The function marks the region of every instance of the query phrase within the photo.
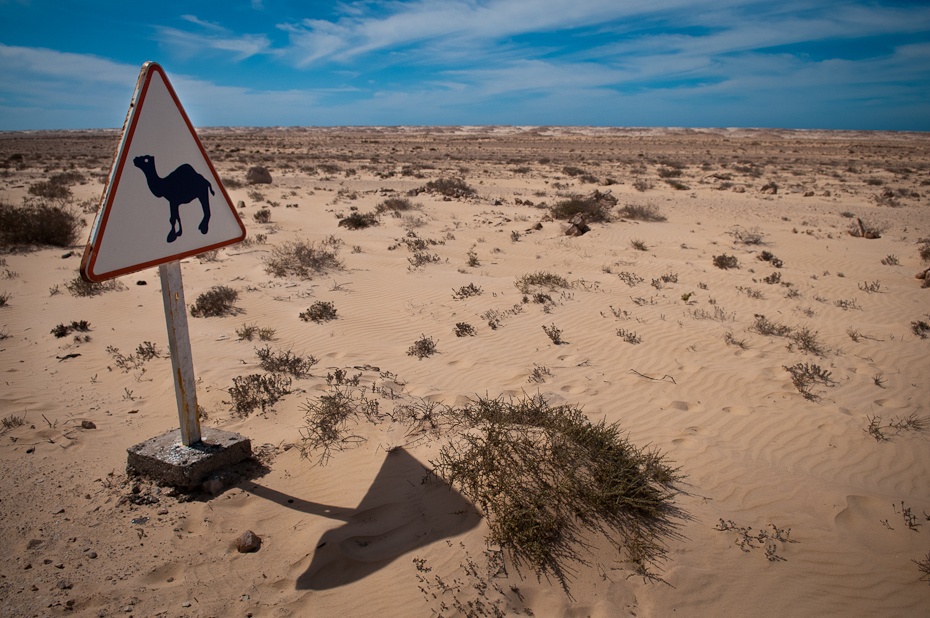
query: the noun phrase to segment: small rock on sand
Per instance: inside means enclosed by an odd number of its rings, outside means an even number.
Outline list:
[[[261,546],[261,538],[249,529],[236,539],[236,548],[238,552],[243,553],[257,552]]]

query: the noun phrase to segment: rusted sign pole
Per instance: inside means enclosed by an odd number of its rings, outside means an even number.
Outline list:
[[[194,374],[180,264],[179,259],[159,265],[159,271],[168,335],[169,346],[179,415],[181,439],[183,445],[189,446],[201,441],[201,435]]]

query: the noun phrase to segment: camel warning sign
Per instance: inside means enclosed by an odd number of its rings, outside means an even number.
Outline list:
[[[177,260],[239,242],[245,238],[245,228],[161,66],[148,61],[142,67],[100,208],[90,234],[81,265],[81,276],[89,281],[100,281]]]

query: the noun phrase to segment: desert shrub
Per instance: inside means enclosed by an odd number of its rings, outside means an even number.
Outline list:
[[[481,295],[483,291],[480,287],[476,286],[472,283],[470,283],[466,286],[462,286],[457,290],[453,290],[453,299],[460,300],[473,296]]]
[[[76,297],[89,297],[98,295],[110,291],[118,291],[127,289],[123,283],[116,279],[112,279],[101,282],[88,282],[78,276],[65,284],[65,286],[72,295]]]
[[[269,341],[274,339],[275,333],[275,329],[264,327],[259,327],[254,324],[245,324],[235,330],[239,341],[244,340],[251,341],[257,337],[262,341]]]
[[[227,286],[220,285],[214,287],[198,296],[194,304],[190,305],[190,312],[193,317],[219,317],[236,313],[234,303],[238,297],[238,292]]]
[[[738,259],[734,256],[728,255],[724,253],[718,256],[713,256],[713,265],[718,268],[723,269],[728,269],[739,268]]]
[[[0,245],[47,245],[67,248],[75,243],[82,223],[77,214],[67,208],[34,201],[28,201],[19,207],[0,202]]]
[[[454,177],[448,178],[443,177],[429,182],[420,190],[427,192],[436,193],[447,197],[454,198],[470,197],[476,195],[476,191],[462,179]]]
[[[632,185],[637,191],[644,192],[648,190],[653,188],[653,183],[646,179],[642,178],[639,178],[633,181]]]
[[[9,301],[11,297],[11,293],[5,291],[0,293],[0,307],[6,307],[9,305]]]
[[[930,551],[928,551],[926,557],[922,560],[912,560],[917,566],[919,571],[921,574],[920,581],[925,581],[930,583]]]
[[[320,242],[292,241],[273,248],[270,255],[265,260],[265,271],[277,277],[295,276],[304,279],[311,279],[316,275],[342,268],[342,262],[338,259],[338,254],[342,241],[331,236]]]
[[[561,169],[563,173],[568,176],[573,177],[579,176],[587,174],[587,171],[581,168],[574,166],[566,166]]]
[[[621,337],[625,342],[636,345],[642,342],[641,338],[638,334],[633,331],[629,331],[625,329],[621,328],[617,330],[617,336]]]
[[[650,576],[649,569],[665,555],[660,539],[675,529],[669,519],[680,514],[672,506],[673,484],[682,478],[658,451],[638,448],[623,437],[617,424],[592,423],[576,405],[551,406],[541,394],[517,400],[479,398],[454,411],[467,428],[441,450],[431,463],[437,475],[458,488],[488,518],[488,541],[509,551],[518,565],[527,564],[539,574],[551,573],[564,582],[567,575],[562,566],[576,556],[583,530],[603,533],[639,575]]]
[[[555,345],[560,345],[566,342],[561,338],[562,330],[558,328],[555,324],[548,325],[550,326],[543,325],[542,328],[546,334]]]
[[[321,451],[318,463],[325,464],[333,450],[342,450],[347,447],[365,442],[365,437],[349,433],[348,424],[350,420],[356,420],[360,416],[366,417],[369,421],[376,422],[380,419],[378,399],[369,399],[363,393],[356,399],[348,387],[342,389],[334,388],[332,392],[321,395],[315,399],[306,401],[301,407],[305,414],[305,425],[300,430],[301,439],[299,447],[302,456],[308,459],[313,451]]]
[[[930,334],[930,323],[922,320],[919,320],[911,322],[911,329],[914,334],[922,339],[927,339]]]
[[[119,348],[111,345],[106,347],[106,351],[111,357],[115,366],[125,372],[140,369],[145,372],[143,367],[145,363],[161,356],[156,344],[146,341],[137,346],[135,353],[130,353],[128,356],[120,352]]]
[[[888,266],[896,266],[900,264],[898,258],[894,254],[890,254],[881,259],[881,264]]]
[[[523,275],[515,281],[515,285],[523,294],[531,294],[538,288],[544,288],[551,291],[560,288],[570,288],[571,286],[567,280],[559,275],[545,271],[537,271],[537,272]]]
[[[285,376],[272,373],[270,374],[252,374],[245,376],[237,376],[233,378],[233,385],[226,391],[230,394],[233,412],[241,416],[247,416],[259,407],[263,413],[290,392],[291,379]]]
[[[438,254],[434,254],[421,250],[414,250],[413,254],[407,258],[409,264],[408,269],[415,269],[426,265],[440,262],[441,258]]]
[[[261,224],[265,224],[270,223],[271,219],[271,211],[267,208],[261,208],[253,214],[254,221]]]
[[[930,262],[930,239],[926,240],[923,240],[918,243],[918,254],[922,261],[926,262]]]
[[[786,366],[782,367],[791,375],[792,382],[795,387],[806,399],[813,400],[819,400],[819,396],[811,392],[811,388],[817,384],[822,384],[828,386],[834,383],[830,372],[823,369],[816,364],[798,363],[792,366]]]
[[[668,167],[660,167],[657,171],[659,177],[663,179],[676,178],[680,177],[683,173],[681,169],[674,168]]]
[[[381,213],[389,211],[396,212],[400,212],[410,210],[416,208],[409,198],[403,197],[392,197],[386,199],[377,205],[375,209],[377,213]]]
[[[72,321],[68,326],[62,323],[55,326],[50,332],[57,338],[62,338],[73,332],[88,332],[90,329],[90,325],[88,321],[84,320]]]
[[[731,232],[735,239],[743,244],[750,245],[757,245],[763,243],[763,233],[757,228],[753,228],[752,231],[737,227]]]
[[[304,321],[313,321],[319,323],[337,318],[337,311],[334,305],[331,301],[315,301],[306,311],[299,314],[299,318]]]
[[[477,333],[473,326],[464,322],[460,322],[455,324],[454,331],[456,337],[475,336],[477,335]]]
[[[789,337],[793,345],[789,345],[789,348],[796,347],[802,351],[810,353],[820,357],[825,356],[826,350],[818,338],[818,332],[812,331],[806,327],[800,327],[790,333]]]
[[[640,251],[648,251],[648,246],[643,240],[639,239],[631,239],[630,244],[633,249]]]
[[[361,213],[356,211],[338,221],[338,226],[353,230],[362,229],[373,226],[378,225],[379,221],[377,215],[374,213]]]
[[[609,221],[610,217],[609,210],[613,204],[606,200],[589,197],[576,196],[565,200],[559,201],[550,208],[550,214],[554,219],[567,220],[578,214],[582,215],[586,222],[602,222]],[[614,198],[613,203],[617,202]]]
[[[70,198],[72,194],[70,188],[74,184],[85,182],[86,180],[85,176],[79,172],[71,171],[53,175],[46,181],[39,182],[34,184],[29,187],[28,194],[48,199],[64,200]]]
[[[758,257],[758,259],[764,261],[769,262],[773,266],[777,268],[782,268],[784,264],[783,261],[770,252],[765,250],[763,250]]]
[[[666,183],[674,189],[682,191],[690,189],[690,186],[678,180],[674,179],[666,179]]]
[[[416,341],[408,348],[407,353],[408,356],[415,356],[421,360],[432,355],[437,352],[437,347],[435,341],[430,337],[421,334],[421,338]]]
[[[265,346],[264,348],[256,349],[256,355],[259,359],[261,368],[267,372],[288,374],[296,378],[302,378],[307,376],[311,368],[318,363],[317,359],[311,355],[305,357],[295,354],[290,351],[281,351],[273,352],[269,346]]]
[[[663,222],[667,220],[665,216],[661,214],[655,204],[628,204],[622,207],[618,212],[619,216],[626,219],[637,220],[651,222]]]
[[[768,319],[763,315],[759,314],[755,314],[755,322],[750,326],[750,330],[765,336],[773,336],[786,337],[790,335],[793,329],[791,327],[774,322]]]

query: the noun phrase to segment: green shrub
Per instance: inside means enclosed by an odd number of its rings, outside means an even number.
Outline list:
[[[61,247],[70,247],[76,242],[82,223],[77,214],[62,206],[55,206],[35,201],[26,201],[22,206],[16,207],[0,201],[0,245],[47,245]]]

